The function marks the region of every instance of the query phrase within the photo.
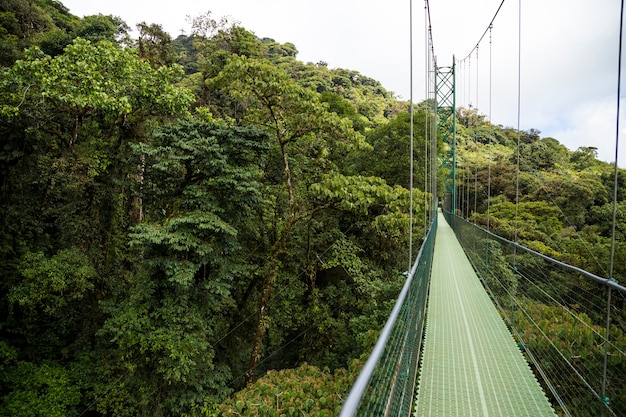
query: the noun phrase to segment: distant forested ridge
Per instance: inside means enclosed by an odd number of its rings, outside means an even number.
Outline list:
[[[0,5],[0,335],[0,416],[155,416],[278,415],[301,412],[307,415],[336,415],[365,357],[369,352],[403,284],[409,233],[409,106],[375,80],[354,71],[298,61],[296,45],[259,37],[235,23],[206,14],[192,19],[190,34],[173,38],[157,23],[139,23],[134,40],[126,23],[114,16],[97,15],[78,18],[56,0],[1,0]],[[536,250],[602,274],[608,246],[610,229],[611,165],[598,161],[593,147],[572,151],[533,130],[522,133],[521,161],[520,240]],[[511,237],[517,131],[486,122],[477,112],[461,109],[459,135],[460,174],[477,179],[458,208],[480,224],[486,224],[486,175],[491,177],[490,223],[494,232]],[[433,123],[428,100],[415,106],[415,177],[424,178],[425,123]],[[426,203],[435,199],[416,181],[414,215],[416,224],[423,224]],[[619,194],[618,255],[625,259],[626,206]],[[413,244],[419,246],[424,230],[416,227]]]
[[[458,132],[458,213],[486,228],[488,219],[491,231],[510,240],[515,239],[515,224],[517,223],[517,239],[525,246],[603,277],[608,277],[612,229],[613,199],[615,178],[614,165],[597,160],[597,148],[590,146],[569,150],[552,137],[541,137],[539,131],[532,129],[518,133],[515,129],[492,125],[475,110],[460,109]],[[616,222],[616,246],[615,259],[626,259],[626,172],[619,168]],[[515,209],[518,161],[517,141],[519,141],[519,200],[517,222],[515,218]],[[619,262],[614,271],[615,279],[626,280],[626,264]]]

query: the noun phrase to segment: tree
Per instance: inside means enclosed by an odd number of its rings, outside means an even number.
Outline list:
[[[615,174],[613,169],[614,165],[602,173],[600,179],[606,189],[607,195],[611,196],[611,201],[614,194],[615,186]],[[624,201],[626,193],[626,171],[623,169],[618,169],[617,178],[617,201],[619,202]]]
[[[258,163],[266,146],[263,133],[253,129],[233,127],[196,119],[188,119],[158,129],[151,141],[134,147],[138,166],[145,166],[142,182],[136,192],[141,193],[145,212],[145,219],[131,230],[131,247],[142,260],[137,265],[137,272],[129,288],[130,296],[110,308],[111,318],[103,325],[102,334],[114,342],[120,372],[131,368],[136,392],[147,392],[143,396],[135,395],[142,415],[189,413],[195,406],[221,400],[227,391],[226,382],[232,378],[231,369],[236,353],[223,351],[217,344],[231,324],[227,317],[237,316],[234,287],[240,286],[250,272],[246,264],[246,251],[242,250],[256,205],[262,204]]]
[[[549,202],[557,207],[560,211],[562,215],[564,224],[577,229],[582,229],[588,222],[589,215],[593,206],[603,206],[608,200],[608,194],[597,176],[584,172],[567,171],[557,174],[552,174],[546,173],[539,177],[542,181],[542,188],[535,194],[534,198]]]
[[[98,14],[99,15],[86,16],[81,20],[74,31],[75,35],[95,43],[104,40],[121,44],[130,44],[129,33],[130,28],[121,18],[110,15],[106,15]]]
[[[13,390],[2,398],[2,402],[0,406],[0,415],[7,416],[23,417],[40,416],[62,417],[75,414],[80,400],[80,391],[78,387],[72,384],[72,379],[67,370],[58,365],[45,363],[38,365],[30,362],[20,361],[15,364],[5,371],[0,371],[0,384],[8,383],[12,386]]]
[[[194,46],[195,42],[195,38],[193,35],[189,36],[182,34],[172,41],[172,45],[177,56],[176,60],[178,64],[183,66],[186,75],[196,74],[200,72],[200,65],[198,61],[198,51]]]
[[[572,154],[570,159],[575,168],[582,170],[593,166],[596,162],[598,154],[597,152],[597,148],[589,146],[590,147],[581,146]]]
[[[367,139],[374,150],[364,152],[355,157],[356,171],[362,173],[383,178],[391,185],[399,185],[408,190],[409,186],[410,160],[409,156],[410,144],[410,116],[407,111],[397,115],[388,122],[368,132]],[[417,111],[414,117],[414,177],[421,179],[421,183],[415,186],[423,188],[424,168],[424,162],[428,157],[424,152],[424,126],[427,113],[423,111]]]
[[[289,43],[281,44],[277,42],[273,39],[268,38],[264,38],[260,40],[263,44],[267,46],[267,56],[274,64],[279,65],[285,62],[293,63],[294,62],[298,52],[296,47],[293,43]]]
[[[260,284],[260,295],[258,303],[258,324],[255,332],[247,381],[252,381],[261,351],[263,337],[267,328],[266,309],[279,277],[280,260],[298,222],[308,216],[312,207],[308,207],[306,199],[306,187],[320,177],[324,170],[335,169],[329,159],[335,149],[363,146],[363,139],[351,127],[349,122],[326,110],[315,93],[300,87],[283,72],[267,61],[251,59],[244,57],[233,57],[215,81],[215,86],[223,89],[223,93],[231,97],[235,103],[228,114],[239,120],[259,127],[268,133],[272,142],[265,198],[274,202],[275,206],[264,214],[259,223],[270,227],[262,233],[264,251],[267,257],[259,274]]]
[[[277,416],[289,414],[294,415],[299,412],[303,415],[333,416],[339,413],[345,397],[348,393],[353,381],[352,375],[343,369],[339,370],[332,374],[325,372],[314,366],[305,363],[296,369],[276,371],[271,371],[252,386],[243,390],[231,399],[220,406],[220,415],[225,417],[244,416]]]
[[[0,5],[0,66],[10,66],[23,55],[23,49],[39,44],[44,50],[49,48],[58,52],[62,52],[62,48],[70,42],[72,38],[66,35],[71,29],[74,19],[65,7],[55,1],[5,0]]]
[[[493,233],[510,240],[514,239],[516,233],[520,241],[527,245],[531,245],[533,241],[544,242],[549,242],[556,237],[561,230],[562,225],[559,219],[559,209],[548,203],[542,202],[519,202],[516,216],[515,204],[511,202],[497,202],[491,204],[491,225]],[[486,224],[486,220],[484,214],[480,218],[481,224]]]
[[[29,362],[37,369],[65,369],[59,375],[68,376],[67,386],[80,386],[84,401],[111,372],[105,357],[94,359],[93,352],[99,351],[101,341],[96,335],[106,316],[103,306],[125,290],[125,281],[129,279],[128,228],[135,222],[131,187],[139,182],[136,161],[131,160],[131,144],[146,141],[152,123],[184,113],[192,99],[189,92],[174,85],[181,75],[180,68],[168,67],[152,69],[148,63],[139,61],[135,52],[105,41],[96,45],[78,38],[60,55],[48,57],[35,48],[28,50],[24,59],[3,70],[0,80],[0,132],[0,179],[3,185],[0,200],[0,246],[2,298],[0,306],[5,322],[1,330],[3,339],[20,348],[16,363]],[[15,393],[15,398],[38,387],[27,387],[4,377],[2,384],[3,393]],[[89,372],[73,373],[73,368],[102,370],[101,379],[88,379]]]
[[[553,171],[564,167],[567,162],[567,149],[553,138],[546,138],[530,143],[525,143],[520,145],[520,169],[526,171],[532,172],[540,170],[547,171]]]
[[[351,119],[354,129],[362,134],[365,134],[366,129],[370,124],[369,120],[364,116],[359,114],[352,103],[339,95],[328,91],[321,92],[321,101],[328,104],[328,111],[335,113],[341,117]]]
[[[137,48],[139,52],[139,58],[147,60],[154,68],[172,65],[175,61],[175,56],[171,36],[163,30],[162,26],[158,24],[149,24],[142,22],[137,25],[139,32],[139,36],[137,42]]]
[[[193,47],[197,52],[202,75],[201,79],[199,105],[210,105],[214,110],[220,107],[229,105],[227,98],[220,94],[219,89],[212,89],[213,81],[227,64],[231,56],[241,56],[253,58],[264,58],[268,48],[256,36],[242,27],[236,22],[231,22],[224,17],[218,21],[212,18],[211,13],[192,18]]]

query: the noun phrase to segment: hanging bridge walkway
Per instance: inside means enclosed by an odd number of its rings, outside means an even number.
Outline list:
[[[439,221],[434,249],[423,356],[417,398],[415,416],[447,417],[484,416],[526,416],[530,417],[555,416],[553,409],[527,362],[479,279],[447,221]]]
[[[344,403],[339,417],[367,416],[378,417],[533,416],[626,417],[626,287],[614,278],[615,223],[618,194],[617,146],[619,135],[619,103],[616,109],[617,118],[613,197],[613,236],[607,277],[602,277],[521,246],[515,229],[515,243],[489,232],[489,204],[487,210],[486,230],[458,216],[470,217],[469,186],[465,188],[468,201],[463,205],[463,185],[457,186],[457,143],[456,60],[448,67],[438,65],[433,44],[429,2],[425,1],[426,81],[432,114],[425,119],[427,144],[425,148],[424,187],[433,196],[445,195],[443,203],[446,210],[437,212],[434,201],[424,201],[425,220],[430,226],[400,294],[375,346]],[[521,63],[521,0],[517,14],[518,35],[518,133],[520,129]],[[464,62],[475,53],[478,66],[478,47],[488,33],[490,56],[493,24],[503,4],[503,0],[487,28]],[[410,175],[411,195],[413,183],[413,100],[411,87]],[[521,133],[517,135],[516,224],[518,213]],[[624,7],[623,0],[620,11],[619,54],[621,62]],[[409,251],[412,257],[413,201],[411,197]],[[477,212],[478,176],[474,171],[474,212]],[[485,201],[491,201],[491,171],[489,167]],[[595,256],[590,253],[570,254],[573,263],[577,257]],[[618,104],[621,79],[621,63],[618,69]],[[438,184],[443,174],[444,193],[438,192]],[[412,40],[412,5],[410,1],[410,35]],[[411,86],[412,82],[412,45],[411,41]],[[491,86],[491,63],[488,80]]]
[[[624,334],[626,289],[614,280],[602,278],[550,258],[494,235],[457,216],[442,214],[435,217],[393,310],[370,356],[344,404],[340,416],[413,416],[417,417],[494,416],[626,416],[626,338]]]

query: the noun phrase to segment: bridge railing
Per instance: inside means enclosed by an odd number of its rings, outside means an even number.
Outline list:
[[[602,278],[499,237],[459,217],[446,213],[446,217],[477,272],[535,371],[560,415],[573,416],[626,416],[626,288],[611,279]]]
[[[339,417],[366,416],[410,416],[414,396],[417,367],[420,355],[430,274],[434,249],[437,220],[436,216],[429,230],[388,320],[382,331],[372,352],[354,384]]]

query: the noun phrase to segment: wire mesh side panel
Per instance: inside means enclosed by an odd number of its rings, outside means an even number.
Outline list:
[[[408,416],[411,412],[414,394],[417,369],[421,346],[425,317],[425,311],[437,223],[435,218],[408,277],[402,292],[396,303],[396,307],[384,328],[391,330],[387,333],[383,330],[372,355],[361,372],[339,416]],[[372,357],[378,349],[382,352],[378,358]],[[372,359],[376,360],[370,368]]]
[[[489,293],[520,344],[559,414],[570,416],[626,416],[626,336],[625,289],[617,284],[540,254],[492,234],[456,216],[450,216],[451,223],[460,242]]]

